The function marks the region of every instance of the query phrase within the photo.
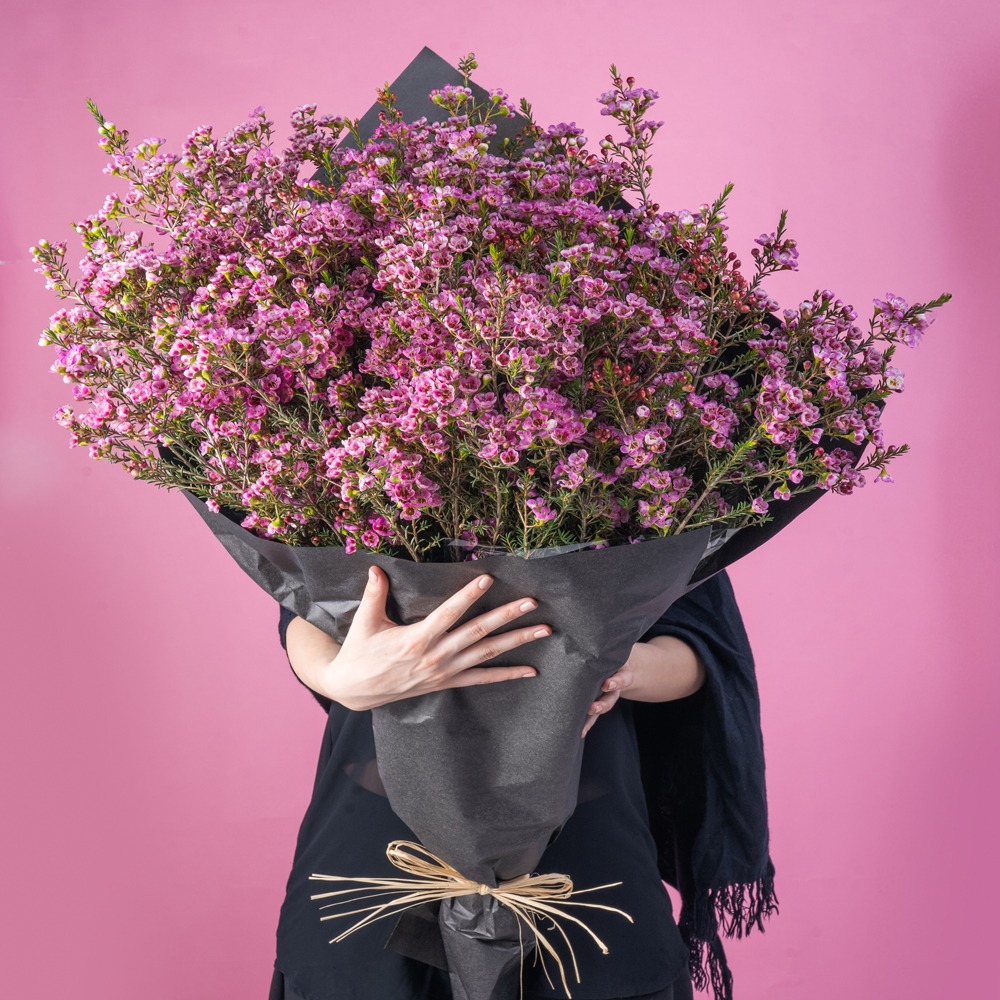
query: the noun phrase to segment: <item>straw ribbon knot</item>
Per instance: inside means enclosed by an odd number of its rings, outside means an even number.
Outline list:
[[[567,921],[578,926],[592,938],[604,955],[608,954],[608,947],[582,920],[566,911],[571,907],[597,909],[619,914],[632,923],[632,917],[616,907],[577,901],[571,897],[616,886],[621,882],[581,890],[575,889],[569,876],[558,874],[525,874],[492,886],[466,878],[450,865],[419,844],[407,841],[392,841],[385,852],[391,863],[411,878],[366,878],[316,874],[309,876],[313,880],[352,883],[355,887],[311,895],[312,900],[336,899],[320,908],[335,908],[345,904],[370,901],[366,906],[325,915],[320,920],[359,916],[354,923],[330,941],[335,944],[365,926],[422,904],[470,895],[492,896],[512,911],[518,921],[519,929],[526,926],[533,934],[547,979],[553,984],[544,963],[546,953],[555,961],[563,988],[570,998],[564,964],[548,936],[556,931],[567,947],[577,983],[581,981],[575,953],[562,924]],[[544,932],[537,926],[540,919],[548,924]]]

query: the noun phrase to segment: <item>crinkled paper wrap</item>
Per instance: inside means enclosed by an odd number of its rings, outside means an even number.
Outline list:
[[[370,564],[377,564],[389,577],[388,615],[402,626],[419,621],[475,577],[488,572],[495,582],[469,609],[462,622],[519,598],[534,597],[539,606],[510,625],[550,624],[553,634],[497,655],[487,665],[533,665],[539,675],[530,680],[441,691],[397,701],[372,711],[378,769],[391,807],[427,848],[470,879],[490,885],[534,871],[544,851],[576,807],[586,713],[604,681],[626,661],[632,646],[686,589],[709,544],[710,528],[634,544],[527,558],[507,553],[464,562],[420,563],[360,550],[348,555],[342,547],[295,547],[254,535],[184,491],[201,517],[246,573],[278,602],[343,643],[364,590]],[[492,939],[518,951],[516,928],[490,897],[465,897],[440,907],[443,950],[460,998],[488,1000],[517,995],[517,962],[501,961],[503,951],[488,951]],[[405,921],[392,940],[396,950],[429,960],[427,947],[405,931]],[[510,985],[506,992],[487,982],[501,966]]]

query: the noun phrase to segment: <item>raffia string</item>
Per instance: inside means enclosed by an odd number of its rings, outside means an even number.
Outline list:
[[[368,878],[313,874],[310,879],[347,883],[355,887],[311,895],[312,900],[337,899],[324,905],[322,909],[381,899],[348,911],[323,915],[321,921],[358,915],[359,919],[329,942],[338,943],[365,926],[425,903],[476,894],[491,896],[510,909],[518,920],[519,935],[522,927],[530,928],[538,947],[546,977],[552,982],[544,965],[546,953],[555,961],[566,997],[571,998],[564,964],[548,935],[557,932],[568,949],[576,983],[581,981],[574,950],[562,922],[574,923],[589,935],[606,956],[609,952],[607,946],[582,920],[568,912],[568,908],[590,908],[616,913],[633,923],[632,917],[623,910],[607,905],[576,901],[573,897],[623,884],[618,882],[586,889],[574,889],[572,880],[563,874],[525,875],[492,886],[467,879],[451,866],[418,843],[396,840],[388,845],[386,855],[395,867],[408,874],[411,878]],[[543,932],[537,924],[540,919],[550,924]],[[524,956],[523,937],[521,943],[522,965]]]

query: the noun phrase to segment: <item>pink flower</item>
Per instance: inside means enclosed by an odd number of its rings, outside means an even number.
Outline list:
[[[726,517],[735,509],[767,513],[768,500],[751,496],[761,481],[779,482],[778,499],[804,480],[846,493],[865,483],[842,454],[805,453],[824,436],[874,444],[876,460],[887,458],[876,401],[902,389],[903,377],[855,325],[856,313],[827,289],[784,311],[756,281],[751,290],[726,242],[725,212],[604,209],[595,198],[635,190],[635,169],[660,123],[647,116],[657,93],[620,80],[598,100],[625,132],[593,154],[579,125],[562,122],[543,130],[515,163],[489,154],[492,125],[478,119],[469,87],[444,87],[431,97],[450,112],[445,122],[383,122],[373,142],[355,150],[337,145],[346,120],[306,105],[294,110],[288,147],[274,148],[262,108],[226,135],[196,128],[176,155],[155,138],[133,149],[113,130],[101,138],[124,192],[74,228],[84,242],[78,286],[67,283],[64,244],[41,241],[32,253],[48,286],[66,300],[42,338],[76,403],[56,413],[76,444],[142,478],[154,469],[147,442],[185,442],[199,459],[215,505],[267,508],[245,520],[246,529],[274,538],[334,541],[350,552],[401,544],[391,523],[369,512],[390,503],[394,521],[425,518],[428,538],[442,526],[434,511],[458,498],[463,511],[494,538],[524,519],[523,502],[539,525],[558,520],[558,532],[572,533],[587,517],[587,531],[630,537]],[[891,294],[875,301],[875,329],[883,344],[918,344],[929,323],[928,311]],[[752,252],[760,274],[796,269],[798,250],[780,227],[759,237]],[[308,179],[319,164],[334,166],[339,183],[321,190]],[[737,463],[708,490],[704,475],[732,458]],[[503,91],[492,91],[490,109],[514,111]]]

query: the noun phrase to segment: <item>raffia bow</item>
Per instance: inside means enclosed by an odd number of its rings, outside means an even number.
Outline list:
[[[566,911],[571,907],[595,909],[616,913],[633,923],[632,917],[623,910],[607,905],[575,901],[573,897],[623,884],[618,882],[586,889],[574,889],[572,880],[563,874],[523,875],[493,886],[468,879],[444,861],[417,843],[397,840],[388,845],[386,853],[391,863],[412,878],[368,878],[313,874],[311,879],[355,884],[353,888],[311,895],[312,900],[342,898],[323,905],[322,909],[379,899],[383,901],[346,911],[324,915],[321,921],[361,915],[352,925],[332,939],[330,943],[338,943],[354,932],[370,924],[425,903],[476,894],[492,896],[512,911],[518,921],[519,935],[522,927],[530,928],[538,948],[546,978],[553,985],[545,965],[545,953],[555,961],[566,997],[571,998],[564,963],[548,936],[554,931],[560,935],[569,953],[576,983],[581,981],[574,950],[562,924],[567,921],[577,925],[589,935],[606,956],[609,952],[607,946],[582,920]],[[551,925],[544,931],[537,926],[541,919]],[[523,941],[521,937],[521,955],[523,964]]]

